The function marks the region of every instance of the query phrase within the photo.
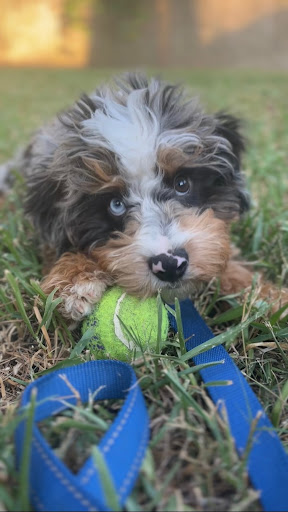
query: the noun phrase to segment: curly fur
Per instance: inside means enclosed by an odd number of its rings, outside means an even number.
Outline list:
[[[26,210],[35,226],[44,245],[55,251],[58,259],[43,282],[43,288],[47,293],[57,286],[63,300],[62,313],[77,320],[90,311],[90,305],[99,299],[107,286],[117,282],[129,292],[143,297],[155,294],[160,289],[167,298],[188,296],[202,283],[220,275],[225,286],[233,280],[229,265],[231,254],[229,239],[229,223],[249,208],[249,198],[241,168],[241,157],[244,147],[239,120],[223,112],[212,115],[205,113],[202,107],[181,88],[155,78],[150,79],[140,74],[126,74],[99,88],[89,96],[84,95],[66,112],[38,131],[20,159],[20,166],[27,179]],[[245,285],[249,279],[243,270]],[[169,273],[162,267],[170,264]]]
[[[84,96],[68,111],[38,132],[26,153],[24,164],[28,182],[27,210],[44,240],[57,248],[59,254],[74,247],[86,251],[92,246],[104,243],[113,231],[122,229],[122,223],[108,217],[105,207],[111,198],[124,190],[124,195],[133,208],[137,199],[136,195],[142,196],[145,192],[144,186],[152,187],[155,195],[175,197],[170,186],[171,177],[161,165],[163,152],[180,153],[183,161],[182,166],[193,181],[195,187],[192,195],[182,200],[185,206],[201,208],[212,208],[217,216],[229,220],[248,208],[248,197],[240,167],[240,158],[244,145],[237,120],[225,114],[207,115],[195,100],[189,100],[180,88],[155,79],[149,80],[145,76],[129,74],[111,85],[102,87],[89,96]],[[137,186],[142,187],[142,193],[138,193]],[[179,172],[179,168],[175,167],[173,173]]]

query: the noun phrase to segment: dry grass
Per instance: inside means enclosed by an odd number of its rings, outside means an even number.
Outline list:
[[[148,356],[133,363],[145,397],[151,420],[151,440],[138,482],[126,505],[126,510],[231,511],[261,510],[256,494],[249,484],[244,461],[236,453],[225,422],[220,419],[197,373],[182,374],[189,367],[179,360],[180,346],[176,336],[175,345],[166,350],[166,357],[155,359]],[[0,388],[2,411],[0,437],[0,501],[4,510],[20,510],[22,505],[19,478],[14,469],[13,430],[17,422],[15,411],[20,395],[27,383],[53,368],[94,358],[86,348],[80,355],[74,356],[72,351],[80,337],[79,331],[70,332],[58,313],[53,296],[45,297],[39,288],[41,269],[34,232],[23,216],[21,201],[23,185],[18,177],[18,185],[0,209]],[[288,190],[286,167],[287,163],[288,113],[286,88],[281,76],[271,75],[199,73],[193,74],[178,72],[176,79],[184,79],[202,93],[211,110],[233,105],[233,110],[250,120],[247,130],[251,140],[245,164],[255,199],[251,214],[233,229],[233,237],[247,259],[280,285],[287,283],[288,215],[286,209]],[[257,301],[257,290],[249,297],[227,296],[225,302],[218,295],[216,281],[197,298],[196,305],[216,336],[227,330],[231,335],[226,344],[230,354],[253,388],[278,431],[285,447],[288,443],[287,384],[288,356],[288,334],[287,319],[263,310]],[[0,128],[3,155],[9,156],[16,145],[26,140],[30,131],[84,88],[90,90],[100,77],[94,71],[34,71],[30,74],[23,70],[2,70],[1,97],[4,102],[4,116]],[[78,467],[82,460],[79,455],[84,447],[81,428],[65,427],[65,420],[76,418],[69,413],[42,426],[46,435],[71,467]],[[120,404],[97,404],[97,413],[108,425]],[[258,307],[259,318],[246,325],[237,336],[232,336],[233,328],[252,318]],[[78,446],[71,460],[67,461],[67,436],[71,443]],[[85,454],[99,438],[101,431],[95,431],[85,446]]]

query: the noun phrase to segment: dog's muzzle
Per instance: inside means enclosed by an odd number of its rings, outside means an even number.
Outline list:
[[[148,263],[150,269],[154,275],[162,281],[174,282],[180,279],[184,274],[188,266],[189,258],[187,252],[183,249],[179,249],[173,252],[168,251],[167,253],[163,253],[149,258]]]

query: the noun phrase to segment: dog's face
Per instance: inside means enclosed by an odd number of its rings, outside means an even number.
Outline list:
[[[178,296],[184,295],[197,283],[209,280],[222,272],[229,256],[228,224],[248,207],[248,202],[240,167],[240,155],[243,149],[243,141],[238,131],[238,122],[230,116],[222,114],[214,116],[206,115],[195,100],[188,101],[179,89],[154,79],[150,80],[138,75],[129,75],[112,87],[105,87],[89,97],[83,97],[62,119],[58,134],[59,141],[49,145],[54,148],[47,176],[47,200],[57,213],[58,221],[47,228],[54,243],[64,250],[72,248],[91,252],[99,262],[100,267],[129,292],[141,296],[153,295],[158,289],[175,291]],[[36,178],[30,188],[35,203]]]

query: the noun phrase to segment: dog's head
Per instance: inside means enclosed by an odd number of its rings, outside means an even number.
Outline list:
[[[113,85],[103,87],[90,96],[83,96],[73,108],[60,119],[65,131],[55,153],[50,174],[58,184],[58,213],[61,218],[55,228],[59,233],[58,247],[66,240],[73,248],[93,252],[103,270],[110,273],[116,282],[132,293],[142,296],[151,295],[160,289],[188,291],[193,283],[209,280],[222,272],[229,256],[228,224],[248,208],[248,198],[240,168],[240,158],[244,146],[237,119],[225,114],[206,115],[195,99],[189,100],[180,88],[155,79],[148,80],[145,76],[128,74],[117,80]]]

